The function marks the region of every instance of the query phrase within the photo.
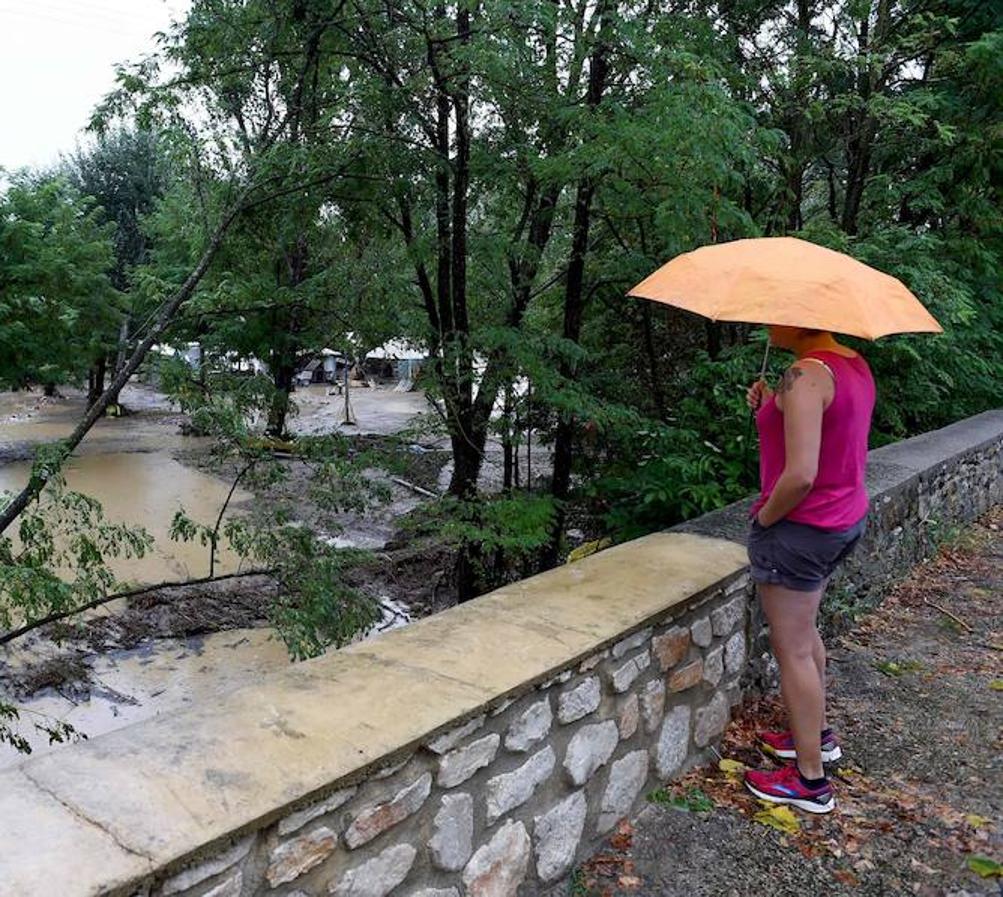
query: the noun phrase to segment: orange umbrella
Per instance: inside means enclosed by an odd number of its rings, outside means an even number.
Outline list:
[[[706,246],[674,258],[627,293],[694,312],[715,321],[786,325],[831,331],[872,340],[893,333],[920,332],[942,332],[942,328],[920,302],[900,281],[843,254],[795,238],[778,237],[739,240]]]

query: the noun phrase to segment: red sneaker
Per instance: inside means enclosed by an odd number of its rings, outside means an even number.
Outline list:
[[[793,760],[797,757],[793,737],[790,731],[782,732],[766,732],[756,733],[760,748],[770,755],[785,760]],[[831,731],[822,735],[821,748],[821,758],[824,763],[835,762],[843,756],[837,737]]]
[[[831,812],[836,806],[834,792],[827,779],[822,786],[813,789],[806,787],[802,781],[796,765],[789,765],[774,771],[762,771],[750,770],[745,773],[744,782],[748,790],[758,798],[772,803],[787,804],[814,814],[823,814]]]

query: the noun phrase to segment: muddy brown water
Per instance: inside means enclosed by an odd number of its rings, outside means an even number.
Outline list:
[[[176,461],[167,452],[112,452],[105,454],[91,454],[71,459],[66,475],[68,488],[100,500],[106,520],[144,527],[155,540],[152,550],[142,558],[110,558],[108,564],[120,582],[143,584],[203,577],[209,574],[209,551],[198,542],[187,543],[170,540],[169,529],[175,513],[183,508],[190,517],[208,525],[214,522],[229,490],[228,483]],[[29,462],[14,462],[0,466],[0,490],[18,491],[27,481],[30,471]],[[222,544],[216,566],[217,574],[237,571],[241,559]],[[251,497],[238,489],[231,502],[235,511]]]
[[[137,414],[97,422],[66,468],[68,487],[100,500],[107,520],[145,527],[156,540],[153,549],[142,559],[111,559],[109,565],[122,583],[155,583],[200,577],[208,574],[208,550],[201,545],[172,542],[168,533],[173,515],[182,505],[190,517],[204,523],[213,523],[231,484],[179,460],[206,443],[179,434],[180,415],[156,391],[131,385],[123,391],[122,402]],[[44,688],[28,696],[0,693],[23,709],[18,731],[33,746],[33,756],[61,748],[32,726],[34,720],[59,719],[93,737],[148,718],[207,701],[219,701],[226,692],[291,663],[285,645],[272,627],[220,631],[196,637],[151,639],[136,648],[78,655],[88,681]],[[67,436],[83,412],[82,396],[71,391],[64,397],[46,399],[35,393],[0,394],[0,490],[19,490],[28,478],[31,459],[39,443]],[[421,395],[360,391],[355,432],[390,432],[401,427],[425,404]],[[10,674],[63,655],[65,649],[34,633],[0,648],[0,666]],[[335,425],[341,401],[318,387],[298,394],[304,415],[298,422],[302,432],[324,431]],[[379,547],[390,533],[357,531],[357,525],[336,537],[339,544]],[[240,560],[224,546],[217,560],[217,573],[237,571]],[[0,745],[0,769],[22,762],[26,757],[5,744]],[[383,626],[406,624],[408,611],[402,607],[385,614]],[[253,497],[239,488],[230,503],[237,514]],[[116,613],[115,603],[88,613]]]

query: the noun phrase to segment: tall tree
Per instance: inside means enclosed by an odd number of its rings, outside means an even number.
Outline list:
[[[110,357],[103,354],[94,360],[90,374],[89,404],[93,404],[103,391],[106,370],[113,375],[124,365],[134,320],[151,310],[144,306],[142,295],[134,289],[134,271],[148,260],[148,241],[143,222],[152,211],[158,198],[163,194],[167,173],[163,150],[159,147],[157,139],[151,132],[119,126],[97,134],[91,144],[78,150],[62,162],[67,178],[82,194],[93,198],[103,211],[106,219],[114,225],[115,260],[110,274],[113,287],[122,294],[124,312],[119,326],[116,349]],[[118,395],[113,395],[111,403],[118,404]]]
[[[11,389],[41,383],[50,393],[58,384],[79,382],[91,366],[93,359],[114,345],[114,335],[122,314],[121,297],[112,284],[114,226],[103,222],[102,211],[61,177],[24,172],[14,175],[0,202],[0,383]]]

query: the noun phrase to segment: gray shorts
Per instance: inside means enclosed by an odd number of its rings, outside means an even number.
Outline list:
[[[748,542],[751,576],[757,583],[778,584],[797,591],[814,591],[820,588],[843,560],[851,554],[863,534],[866,524],[866,516],[856,524],[842,531],[827,531],[813,526],[784,519],[766,529],[753,519]]]

